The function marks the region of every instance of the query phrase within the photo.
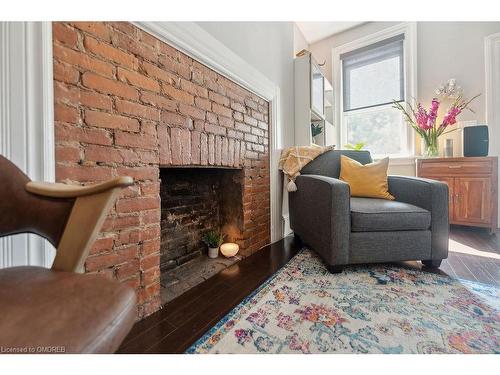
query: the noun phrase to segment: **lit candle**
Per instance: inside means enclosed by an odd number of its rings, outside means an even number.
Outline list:
[[[231,257],[235,256],[238,252],[239,251],[239,247],[238,244],[234,243],[225,243],[220,246],[220,250],[222,254],[226,257]]]

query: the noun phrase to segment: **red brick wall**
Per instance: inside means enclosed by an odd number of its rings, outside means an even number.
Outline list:
[[[243,204],[244,212],[242,254],[248,255],[270,242],[269,116],[267,102],[166,44],[126,22],[87,22],[77,23],[55,22],[53,26],[56,169],[56,180],[71,183],[90,183],[121,175],[131,175],[136,181],[135,185],[123,191],[109,215],[86,263],[86,272],[100,273],[127,283],[138,291],[138,317],[144,317],[159,309],[159,253],[160,219],[159,166],[190,165],[242,167],[244,174]]]

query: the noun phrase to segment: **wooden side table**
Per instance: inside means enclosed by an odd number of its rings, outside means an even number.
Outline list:
[[[439,158],[417,159],[416,168],[416,176],[438,180],[446,183],[449,187],[449,219],[451,224],[484,227],[490,228],[490,233],[495,233],[497,228],[498,212],[498,157],[457,157],[455,158]]]

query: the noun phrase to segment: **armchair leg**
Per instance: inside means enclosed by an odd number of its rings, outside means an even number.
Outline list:
[[[343,266],[339,265],[327,265],[328,271],[333,274],[338,274],[342,272],[343,270]]]
[[[442,260],[440,259],[436,260],[422,260],[423,265],[430,268],[439,268],[441,264]]]

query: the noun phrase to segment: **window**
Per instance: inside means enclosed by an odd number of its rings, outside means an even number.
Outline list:
[[[341,111],[340,116],[342,145],[347,143],[354,144],[361,142],[365,143],[365,147],[376,157],[388,156],[399,157],[411,155],[408,129],[400,112],[392,107],[392,100],[404,101],[406,88],[405,69],[404,32],[352,50],[347,51],[339,55],[341,66]]]

